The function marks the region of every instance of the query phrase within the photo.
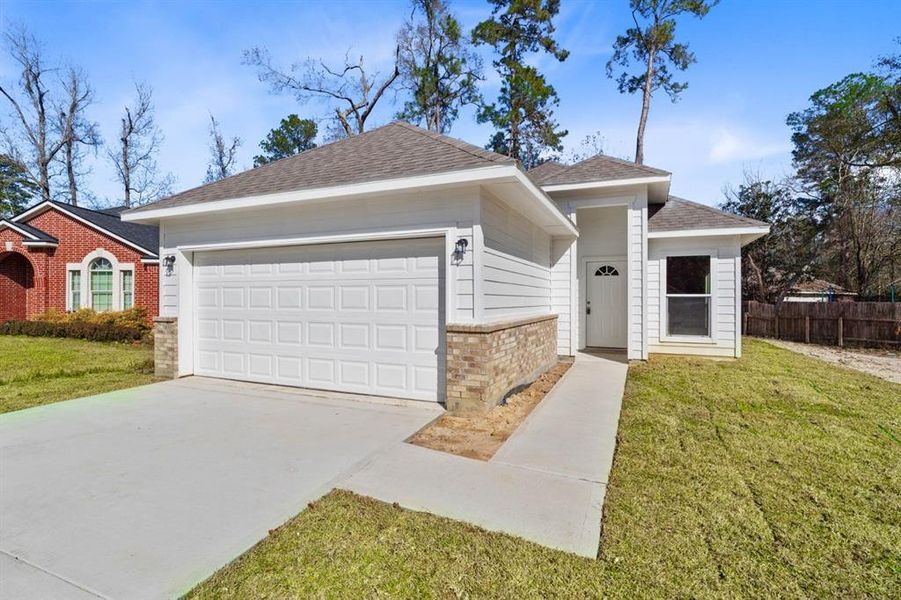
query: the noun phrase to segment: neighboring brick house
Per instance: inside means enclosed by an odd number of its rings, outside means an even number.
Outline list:
[[[151,318],[157,315],[159,303],[158,288],[159,280],[158,227],[121,221],[119,214],[124,208],[94,210],[46,200],[14,217],[0,220],[0,322],[13,319],[29,319],[50,309],[65,311],[87,308],[103,311],[143,307]]]

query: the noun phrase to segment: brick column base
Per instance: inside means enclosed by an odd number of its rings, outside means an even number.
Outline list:
[[[176,379],[178,372],[178,336],[177,317],[154,317],[154,359],[156,376],[171,379]]]
[[[536,379],[557,361],[557,315],[544,316],[475,325],[447,325],[447,409],[453,413],[486,412],[504,400],[508,395]]]

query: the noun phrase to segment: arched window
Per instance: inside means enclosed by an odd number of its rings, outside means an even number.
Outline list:
[[[614,266],[610,265],[603,265],[597,269],[594,276],[619,276],[618,270]]]
[[[105,258],[100,257],[91,262],[90,267],[90,285],[91,307],[98,312],[106,311],[113,309],[113,268],[111,262]]]

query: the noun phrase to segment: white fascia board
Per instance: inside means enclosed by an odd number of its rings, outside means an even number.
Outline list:
[[[702,237],[740,235],[749,237],[751,241],[769,233],[769,226],[763,227],[751,227],[717,228],[691,229],[664,231],[652,231],[648,233],[648,238],[654,239],[669,238]]]
[[[433,187],[484,183],[496,180],[510,179],[518,169],[511,165],[498,165],[429,175],[419,176],[285,192],[228,199],[177,206],[122,213],[122,221],[151,223],[163,218],[178,217],[233,210],[267,207],[289,204],[338,199],[352,196],[400,191],[409,191]]]
[[[623,186],[662,183],[669,183],[672,177],[668,175],[666,176],[652,176],[637,178],[590,182],[585,183],[563,184],[541,186],[544,192],[554,192],[578,190],[598,189]]]
[[[562,226],[562,232],[565,237],[577,238],[579,234],[577,227],[572,222],[560,209],[552,199],[518,168],[514,168],[516,178],[534,197],[538,202],[540,207],[550,214],[555,220],[558,226]]]
[[[12,218],[12,221],[17,222],[22,222],[31,216],[39,212],[42,212],[48,208],[54,205],[50,202],[44,201],[36,205],[24,212],[19,214]]]
[[[27,211],[15,217],[14,221],[21,222],[30,216],[37,213],[52,209],[58,210],[73,219],[120,242],[145,254],[157,256],[159,249],[153,250],[142,247],[95,224],[73,213],[66,210],[62,207],[50,202],[44,202],[33,207]]]
[[[22,245],[29,247],[58,247],[58,243],[54,242],[44,241],[24,241]]]
[[[447,235],[447,228],[435,228],[433,229],[388,231],[382,232],[341,234],[325,236],[314,236],[291,238],[267,239],[237,242],[180,245],[176,247],[179,252],[196,252],[222,250],[249,249],[307,245],[314,245],[355,242],[442,237]]]
[[[140,261],[143,264],[159,264],[160,261],[159,258],[141,258]]]
[[[16,226],[15,223],[5,220],[0,220],[0,228],[7,227],[13,230],[27,238],[29,240],[35,240],[39,241],[41,240],[29,232]]]

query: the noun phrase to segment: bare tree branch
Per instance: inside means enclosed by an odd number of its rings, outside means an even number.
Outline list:
[[[365,132],[366,122],[385,93],[394,83],[400,74],[398,62],[399,47],[395,52],[393,72],[377,84],[378,74],[371,76],[367,73],[362,56],[354,63],[346,55],[344,65],[340,68],[331,68],[322,61],[308,59],[302,63],[294,63],[288,72],[275,66],[267,50],[257,47],[244,52],[244,64],[257,68],[259,81],[269,84],[273,93],[291,92],[299,103],[305,103],[317,98],[330,104],[330,111],[347,136]]]
[[[209,183],[223,179],[233,174],[235,166],[237,151],[242,142],[239,137],[233,137],[230,143],[226,142],[220,130],[218,121],[210,113],[210,134],[211,138],[210,145],[211,158],[207,170],[205,182]]]
[[[22,27],[8,31],[5,36],[7,51],[21,72],[15,85],[0,85],[0,93],[9,103],[16,128],[16,133],[6,132],[4,139],[6,153],[17,158],[24,165],[24,174],[37,188],[43,200],[50,200],[52,196],[51,183],[51,164],[65,143],[65,133],[54,130],[55,119],[51,112],[55,96],[52,91],[50,77],[57,69],[46,65],[43,56],[43,49],[37,40]]]
[[[126,207],[153,201],[170,193],[175,178],[170,174],[163,175],[159,173],[156,157],[163,139],[162,133],[155,123],[152,90],[147,84],[135,83],[136,94],[134,102],[129,106],[125,106],[120,126],[118,147],[108,149],[108,156],[116,171],[116,177],[123,187],[123,202]]]

